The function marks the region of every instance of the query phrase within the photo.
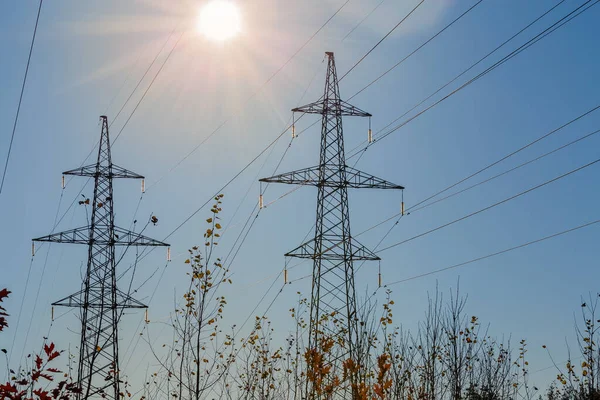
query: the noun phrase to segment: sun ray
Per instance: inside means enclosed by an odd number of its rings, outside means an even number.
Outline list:
[[[234,37],[241,31],[241,16],[238,8],[233,2],[225,0],[213,0],[201,8],[197,24],[198,30],[210,40],[219,41],[225,41]]]

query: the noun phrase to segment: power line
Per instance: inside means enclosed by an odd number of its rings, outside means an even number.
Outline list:
[[[600,219],[588,223],[547,236],[509,248],[477,258],[443,268],[400,280],[392,282],[386,285],[386,287],[427,276],[473,263],[522,248],[538,243],[569,233],[600,223]]]
[[[341,81],[357,66],[373,51],[390,35],[409,17],[414,13],[425,0],[421,0],[409,13],[405,16],[382,38],[360,59],[338,80]]]
[[[531,192],[561,179],[600,162],[600,158],[593,161],[554,178],[544,182],[543,183],[530,188],[517,194],[504,199],[489,206],[483,208],[459,218],[447,223],[402,241],[391,245],[379,250],[380,252],[385,251],[434,232],[481,213]]]
[[[493,162],[488,164],[477,171],[439,191],[410,207],[407,211],[409,211],[457,186],[476,176],[526,149],[543,140],[558,132],[585,117],[600,109],[600,104],[581,114],[567,122],[545,134],[531,141],[506,155]]]
[[[28,57],[24,76],[21,89],[17,110],[15,116],[12,132],[5,164],[1,182],[0,183],[0,193],[1,195],[4,184],[7,171],[13,143],[18,122],[23,97],[29,69],[31,59],[35,41],[43,0],[40,0],[37,15],[34,29],[33,33]]]
[[[478,182],[468,187],[431,202],[419,207],[417,205],[421,204],[425,201],[422,201],[407,209],[404,215],[401,212],[395,214],[355,235],[357,237],[382,225],[397,217],[400,217],[392,226],[380,241],[379,244],[390,234],[394,227],[398,224],[402,217],[424,209],[475,188],[512,172],[523,167],[540,160],[546,157],[570,146],[588,138],[600,132],[600,130],[596,130],[550,151],[543,154],[493,176]]]
[[[352,154],[349,158],[357,156],[360,152],[364,151],[375,143],[388,136],[392,133],[401,128],[450,97],[479,79],[530,47],[581,14],[600,1],[598,0],[582,10],[582,8],[593,0],[589,0],[566,15],[513,51],[486,69],[434,103],[406,120],[393,128],[384,134],[379,138],[368,144],[362,149]],[[384,130],[403,116],[401,116],[383,128],[380,132]]]
[[[363,22],[367,19],[383,4],[385,0],[381,0],[362,20],[357,24],[346,34],[342,40],[342,42],[355,31],[358,27],[362,25]]]
[[[183,31],[170,51],[153,78],[134,108],[113,141],[113,145],[118,139],[125,128],[131,119],[141,103],[154,83],[160,73],[163,69],[169,59],[174,51],[177,47],[180,41],[185,33],[185,31]]]
[[[498,178],[523,167],[539,160],[590,137],[600,132],[600,130],[596,130],[594,131],[552,150],[518,165],[486,179],[476,183],[466,188],[446,196],[442,198],[417,208],[411,208],[412,212],[418,211],[440,202],[460,194]]]
[[[177,28],[177,25],[172,31],[157,53],[150,64],[147,68],[144,73],[138,81],[136,85],[129,95],[116,115],[112,120],[109,126],[109,129],[113,123],[117,120],[121,113],[128,103],[148,73],[154,65],[157,60],[159,56],[163,51],[167,44],[171,39]],[[172,51],[168,54],[167,59],[168,59],[172,52]],[[156,75],[153,80],[156,79]]]
[[[458,21],[472,10],[484,0],[478,0],[477,2],[435,34],[423,43],[410,53],[397,63],[368,84],[353,95],[347,99],[349,101],[362,92],[378,81],[390,72],[396,68],[426,45],[433,40],[451,26]]]

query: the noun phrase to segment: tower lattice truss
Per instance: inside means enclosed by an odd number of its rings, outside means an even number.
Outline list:
[[[309,362],[307,366],[307,389],[309,398],[328,398],[323,389],[329,384],[328,379],[336,375],[341,377],[344,363],[351,359],[356,365],[360,364],[360,346],[353,262],[364,260],[380,260],[377,256],[351,236],[348,197],[348,188],[392,189],[405,189],[400,186],[357,170],[346,165],[342,121],[343,116],[371,117],[370,114],[341,100],[333,52],[327,52],[328,64],[324,94],[321,100],[292,110],[298,112],[322,115],[320,165],[263,179],[259,181],[314,186],[318,189],[315,231],[313,239],[288,252],[286,256],[313,259],[309,351],[320,351],[331,372],[320,381],[319,372],[314,370],[317,366]],[[351,390],[346,388],[334,398],[354,398]],[[328,342],[336,344],[327,351]]]
[[[169,245],[134,232],[114,226],[114,213],[113,179],[120,178],[141,179],[145,177],[112,164],[107,117],[101,116],[102,127],[97,162],[91,165],[64,172],[64,174],[94,178],[94,191],[90,225],[34,239],[33,241],[81,244],[88,245],[88,258],[86,272],[81,290],[52,304],[54,305],[80,308],[81,334],[79,352],[78,375],[78,385],[81,390],[80,399],[96,398],[111,399],[120,399],[124,397],[120,389],[121,373],[119,366],[118,331],[119,320],[125,308],[147,308],[144,304],[117,288],[115,246],[169,246]]]

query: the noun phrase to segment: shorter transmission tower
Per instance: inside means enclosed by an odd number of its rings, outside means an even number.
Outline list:
[[[333,354],[322,354],[325,363],[331,366],[332,375],[340,372],[342,362],[353,361],[355,366],[360,366],[360,345],[353,262],[363,260],[379,260],[381,259],[351,236],[347,188],[390,189],[404,190],[403,187],[362,172],[346,165],[342,124],[342,116],[372,117],[368,113],[341,100],[333,52],[327,52],[328,64],[324,94],[321,100],[292,110],[298,112],[322,115],[320,158],[319,165],[263,179],[260,182],[269,182],[316,186],[318,190],[315,231],[314,238],[286,254],[290,257],[313,259],[313,267],[309,340],[309,350],[323,350],[325,340],[335,344],[338,348]],[[309,399],[330,398],[322,389],[332,382],[322,382],[309,362],[307,374],[307,393]],[[355,394],[345,389],[334,398],[354,398]]]
[[[97,398],[118,400],[124,398],[124,394],[120,391],[121,373],[119,366],[118,335],[118,323],[125,308],[147,308],[143,304],[117,288],[115,246],[168,246],[170,245],[128,230],[114,226],[114,215],[113,179],[120,178],[143,179],[144,177],[112,163],[107,116],[100,116],[102,126],[97,163],[65,172],[62,174],[88,177],[94,179],[94,193],[91,205],[92,209],[90,225],[34,239],[33,241],[80,244],[88,245],[88,258],[86,272],[81,290],[52,304],[54,305],[80,308],[81,334],[79,352],[78,375],[79,399]]]

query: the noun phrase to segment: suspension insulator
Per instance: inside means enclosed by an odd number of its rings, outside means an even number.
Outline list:
[[[141,182],[141,192],[144,193],[145,193],[145,179],[142,179]]]
[[[261,195],[263,194],[259,195],[259,209],[262,209],[264,206],[263,199],[263,195]]]
[[[372,143],[373,139],[372,134],[372,129],[368,129],[368,142],[371,143]]]

